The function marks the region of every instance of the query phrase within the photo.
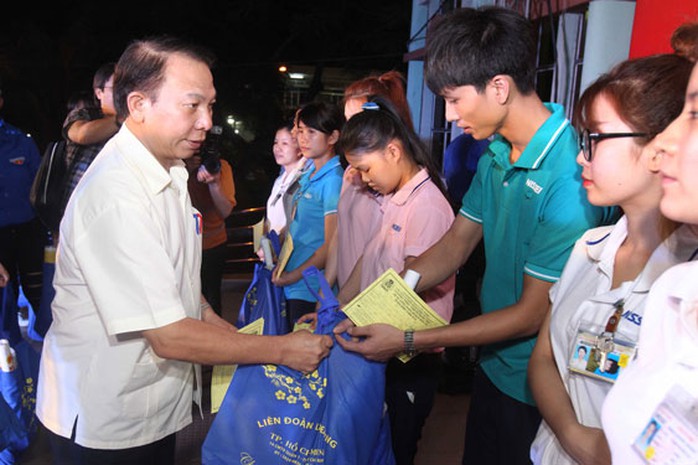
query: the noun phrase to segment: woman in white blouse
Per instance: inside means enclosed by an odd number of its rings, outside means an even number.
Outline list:
[[[576,124],[581,132],[582,149],[577,159],[582,168],[583,183],[590,203],[600,206],[619,206],[623,213],[616,225],[588,230],[577,242],[560,279],[550,291],[551,310],[541,330],[529,363],[529,383],[544,420],[532,445],[531,458],[535,464],[561,465],[611,463],[608,449],[601,427],[601,407],[607,393],[629,364],[637,341],[647,294],[652,283],[664,270],[686,258],[698,242],[687,237],[685,230],[663,217],[659,210],[662,179],[659,170],[661,159],[653,149],[652,140],[681,112],[683,96],[682,88],[688,80],[692,65],[688,60],[668,54],[625,61],[601,77],[586,90],[577,105]],[[587,363],[577,360],[583,351]]]
[[[698,249],[683,263],[675,266],[664,273],[651,289],[641,330],[637,358],[611,390],[604,403],[602,419],[614,463],[628,465],[654,463],[698,464],[698,348]],[[657,148],[662,158],[661,170],[663,194],[660,205],[662,213],[671,220],[684,222],[694,237],[698,239],[698,65],[693,70],[687,89],[684,110],[678,117],[657,139]]]

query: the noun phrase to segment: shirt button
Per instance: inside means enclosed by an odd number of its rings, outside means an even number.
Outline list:
[[[504,187],[508,187],[509,184],[508,181],[504,181],[503,184]]]

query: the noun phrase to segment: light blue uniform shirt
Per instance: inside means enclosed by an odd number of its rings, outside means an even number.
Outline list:
[[[334,156],[321,167],[319,171],[312,170],[304,174],[299,180],[300,186],[295,195],[294,201],[296,205],[294,217],[289,227],[289,231],[293,241],[294,248],[285,269],[291,271],[298,267],[310,258],[313,254],[325,241],[324,219],[328,215],[337,213],[337,206],[341,190],[343,171],[338,156]],[[284,287],[284,292],[287,299],[300,299],[312,302],[316,300],[308,289],[304,279]],[[311,284],[317,291],[318,287],[317,279],[311,280]]]
[[[459,214],[482,225],[485,248],[486,264],[481,293],[481,307],[484,314],[516,303],[521,297],[524,274],[552,283],[558,279],[576,241],[586,230],[612,221],[612,210],[592,206],[588,202],[581,180],[581,168],[575,161],[579,148],[577,134],[564,115],[562,106],[555,104],[545,104],[552,114],[538,130],[516,162],[510,163],[511,144],[497,134],[479,161],[477,172],[469,190],[464,197]],[[527,366],[536,337],[528,337],[484,346],[481,353],[481,367],[498,389],[512,398],[533,405],[534,401],[527,382]]]

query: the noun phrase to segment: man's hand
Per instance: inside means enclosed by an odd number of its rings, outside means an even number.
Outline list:
[[[404,332],[390,325],[384,324],[374,324],[362,327],[353,327],[345,328],[349,323],[343,322],[336,326],[334,331],[338,336],[337,341],[344,349],[359,353],[369,360],[380,361],[386,361],[403,351],[404,347]],[[350,340],[346,340],[338,334],[344,329],[353,338]]]
[[[284,347],[282,351],[282,355],[281,364],[306,374],[314,371],[322,360],[328,355],[333,343],[331,338],[326,335],[317,335],[305,330],[300,330],[280,337],[284,340]]]

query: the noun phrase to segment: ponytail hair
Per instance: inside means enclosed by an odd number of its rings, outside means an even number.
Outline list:
[[[381,97],[374,97],[365,104],[363,111],[351,117],[346,123],[337,143],[337,148],[345,157],[347,153],[357,156],[366,153],[384,150],[392,140],[398,140],[401,144],[405,153],[417,164],[426,169],[431,179],[446,197],[446,191],[438,171],[424,144],[419,138],[412,127],[406,124],[390,101]]]
[[[345,87],[343,101],[345,105],[350,99],[365,99],[369,101],[374,97],[381,97],[387,99],[392,102],[396,111],[408,126],[414,127],[408,102],[406,96],[406,80],[403,74],[396,70],[392,70],[379,75],[371,75],[358,80]]]

